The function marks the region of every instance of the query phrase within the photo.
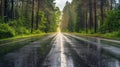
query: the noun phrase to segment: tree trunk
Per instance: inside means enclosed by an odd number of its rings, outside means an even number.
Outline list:
[[[110,10],[112,10],[113,4],[112,6],[113,2],[112,4],[113,0],[110,0]]]
[[[14,19],[14,0],[11,0],[11,6],[12,4],[11,9],[11,19]]]
[[[104,19],[104,0],[100,0],[101,2],[100,8],[101,12],[101,25],[103,25]]]
[[[91,30],[92,28],[93,22],[93,18],[92,9],[93,11],[92,6],[92,2],[93,1],[89,0],[89,26]]]
[[[1,11],[2,9],[1,14],[3,18],[4,16],[4,5],[5,1],[3,0],[1,2],[1,7],[2,7]]]
[[[23,18],[24,10],[24,0],[22,0],[22,9],[21,14],[21,18]]]
[[[92,25],[92,29],[94,29],[95,20],[94,13],[95,15],[94,10],[94,0],[90,0],[92,1],[92,22],[93,20]]]
[[[5,0],[4,7],[4,21],[7,22],[8,18],[8,0]]]
[[[39,11],[40,5],[39,7],[40,3],[40,0],[38,0],[37,9],[36,21],[36,30],[38,30],[39,26]]]
[[[33,31],[33,27],[34,27],[33,23],[34,25],[34,0],[32,0],[32,12],[31,23],[31,34]]]
[[[15,9],[16,12],[15,17],[18,18],[19,18],[19,4],[18,6],[19,0],[16,0],[16,11]]]
[[[0,18],[2,15],[2,0],[0,0]]]
[[[95,32],[94,30],[95,34],[97,31],[97,0],[94,0],[94,28]]]
[[[84,10],[85,22],[85,30],[87,34],[88,32],[88,9],[87,4],[88,6],[88,1],[85,0],[84,3]]]

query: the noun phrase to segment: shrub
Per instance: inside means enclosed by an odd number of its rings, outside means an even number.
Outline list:
[[[109,32],[110,33],[115,31],[119,31],[120,27],[120,10],[111,10],[113,11],[108,11],[107,14],[107,18],[106,18],[104,23],[101,27],[100,29],[102,33],[108,33]]]
[[[29,34],[31,32],[29,30],[24,27],[21,26],[21,27],[16,28],[15,30],[17,34],[18,35],[25,34]]]
[[[0,24],[0,39],[5,38],[12,37],[16,34],[15,33],[14,29],[9,26],[10,25],[4,24]]]
[[[117,31],[116,36],[119,37],[120,37],[120,31]]]
[[[44,33],[42,31],[38,30],[37,30],[32,33],[37,34]]]
[[[111,37],[109,38],[114,37],[115,37],[119,38],[120,36],[120,31],[115,31],[113,32],[104,34],[103,36],[106,37]]]
[[[24,26],[23,21],[25,20],[16,19],[18,20],[10,21],[9,22],[9,26],[10,26],[15,29],[16,35],[29,34],[30,33],[29,28],[28,30],[26,26]],[[29,25],[29,24],[28,23],[28,25]]]
[[[0,17],[0,23],[4,23],[4,18],[2,17]]]

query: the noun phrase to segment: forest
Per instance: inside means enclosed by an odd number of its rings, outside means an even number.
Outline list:
[[[0,0],[0,67],[120,67],[120,0]]]
[[[1,39],[4,38],[12,37],[21,35],[25,35],[43,33],[56,32],[58,26],[60,25],[62,32],[81,33],[82,34],[94,34],[95,36],[116,37],[120,37],[120,5],[119,7],[120,2],[116,2],[116,0],[83,0],[85,1],[79,0],[73,0],[72,3],[68,2],[66,2],[66,4],[62,12],[58,7],[56,7],[54,1],[56,0],[17,0],[0,0],[0,37]],[[62,19],[61,17],[62,14]]]
[[[63,11],[63,16],[61,25],[62,31],[70,32],[74,32],[86,34],[94,34],[96,36],[114,37],[120,37],[120,5],[119,7],[120,2],[120,0],[118,4],[117,0],[73,0],[73,2],[72,3],[66,2],[66,5]]]
[[[0,0],[0,39],[5,38],[21,35],[28,35],[32,33],[33,34],[44,33],[51,32],[55,32],[57,27],[58,27],[58,23],[60,12],[58,8],[56,6],[55,8],[55,3],[53,3],[53,0]]]

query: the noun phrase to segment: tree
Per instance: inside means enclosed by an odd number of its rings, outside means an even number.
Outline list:
[[[33,32],[34,24],[34,0],[32,0],[32,10],[31,21],[31,34]]]
[[[8,0],[5,0],[4,7],[4,21],[7,22],[8,18]]]
[[[33,33],[37,33],[39,32],[40,34],[40,31],[45,32],[52,32],[56,31],[56,29],[58,25],[57,26],[58,22],[55,20],[57,20],[56,15],[56,11],[59,11],[57,10],[56,9],[55,4],[52,2],[55,0],[0,0],[0,26],[1,24],[10,26],[13,31],[15,31],[16,36],[17,35],[24,34]],[[3,34],[7,34],[2,30],[0,29],[1,30]],[[1,36],[1,32],[0,34]]]
[[[40,5],[39,7],[40,3],[40,0],[37,0],[37,10],[36,21],[36,30],[38,30],[39,18],[40,18],[39,15],[39,11]]]
[[[85,14],[84,12],[85,20],[85,30],[87,34],[88,32],[88,1],[86,0],[84,0],[84,10]]]
[[[101,26],[103,24],[104,20],[104,0],[100,0],[100,4],[101,16]]]
[[[97,24],[98,26],[97,21],[97,0],[94,0],[94,22],[95,20],[94,24],[94,28],[95,32],[94,30],[95,34],[97,31]]]
[[[113,3],[113,0],[110,0],[110,10],[114,9],[113,8],[113,4],[112,6]]]
[[[92,4],[92,0],[89,0],[89,25],[90,23],[89,28],[92,29],[93,25],[93,18],[92,9],[93,11]]]
[[[2,17],[4,17],[4,6],[5,0],[1,0],[1,8],[2,6],[1,13]]]
[[[11,0],[11,6],[12,4],[11,9],[11,19],[14,19],[14,0]]]

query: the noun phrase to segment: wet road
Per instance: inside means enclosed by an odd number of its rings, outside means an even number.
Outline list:
[[[53,45],[51,50],[44,62],[43,67],[74,67],[74,65],[71,54],[68,49],[68,47],[65,47],[65,41],[66,43],[65,36],[63,34],[59,33],[58,33],[54,39]]]
[[[32,43],[31,44],[24,47],[19,50],[18,50],[14,52],[9,53],[2,58],[5,60],[0,61],[0,67],[120,67],[120,59],[119,61],[120,55],[120,48],[112,46],[107,45],[103,45],[103,43],[100,43],[99,40],[97,42],[91,41],[93,40],[88,40],[84,38],[75,36],[70,34],[66,34],[58,33],[44,38],[43,40],[39,40]],[[50,49],[48,52],[48,54],[40,53],[39,51],[45,52],[47,50],[44,50],[49,48],[41,46],[42,42],[47,42],[50,38],[50,42],[47,43],[47,46],[51,44]],[[44,57],[41,57],[42,56]]]
[[[44,62],[43,67],[120,67],[120,61],[114,58],[113,57],[113,56],[108,53],[113,53],[113,55],[118,56],[116,57],[120,57],[119,55],[120,53],[120,48],[113,47],[108,45],[103,45],[99,43],[101,42],[93,42],[89,40],[87,40],[83,38],[74,36],[74,35],[67,34],[63,34],[59,33],[59,35],[58,33],[54,39],[53,45],[51,50],[46,59]],[[108,52],[107,51],[110,49],[110,51]]]

